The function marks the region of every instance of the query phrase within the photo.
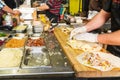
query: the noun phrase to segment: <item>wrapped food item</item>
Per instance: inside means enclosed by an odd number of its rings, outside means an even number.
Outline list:
[[[74,49],[80,49],[81,50],[90,52],[91,51],[101,51],[102,49],[102,45],[101,44],[89,42],[76,40],[70,40],[66,43],[69,45]]]
[[[80,63],[86,66],[97,69],[103,71],[109,71],[113,69],[114,68],[119,68],[120,66],[120,58],[109,53],[99,52],[85,52],[81,54],[76,57],[79,62]]]

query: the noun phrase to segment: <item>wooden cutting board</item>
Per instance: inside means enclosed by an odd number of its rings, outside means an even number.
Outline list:
[[[63,32],[62,33],[62,29],[58,27],[57,26],[54,30],[54,33],[62,48],[63,49],[65,54],[68,58],[72,65],[74,70],[75,70],[75,73],[76,77],[83,77],[87,78],[94,77],[118,77],[119,76],[120,78],[120,69],[113,69],[112,71],[108,71],[104,72],[91,68],[85,66],[81,64],[77,61],[76,57],[84,51],[78,50],[76,50],[72,48],[66,43],[69,37],[69,34],[67,34]]]

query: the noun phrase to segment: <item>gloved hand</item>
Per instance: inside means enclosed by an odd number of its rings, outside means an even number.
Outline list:
[[[81,33],[83,34],[79,34],[73,37],[75,40],[82,40],[90,42],[98,42],[97,38],[98,34],[88,33]]]
[[[89,11],[88,14],[89,12],[88,17],[87,19],[91,19],[99,12],[97,11]]]
[[[72,30],[70,34],[70,39],[74,38],[72,37],[80,33],[88,32],[87,31],[87,30],[85,26],[81,27],[79,27]]]

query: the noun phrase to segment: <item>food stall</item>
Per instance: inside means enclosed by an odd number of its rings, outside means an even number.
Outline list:
[[[67,79],[68,78],[74,80],[72,79],[83,78],[95,78],[114,77],[119,77],[120,75],[120,60],[119,58],[112,55],[105,49],[102,44],[85,42],[83,41],[69,41],[69,38],[70,32],[74,27],[86,24],[89,20],[86,20],[86,18],[78,16],[74,16],[76,17],[74,19],[77,21],[69,24],[69,25],[65,23],[59,23],[53,27],[54,26],[51,27],[52,24],[47,17],[43,14],[38,15],[35,8],[29,8],[30,4],[26,4],[28,5],[24,5],[20,6],[23,8],[17,9],[21,11],[22,15],[20,16],[21,22],[19,22],[20,24],[16,26],[12,29],[7,29],[1,28],[0,32],[0,78],[4,78],[9,79],[7,78],[14,79],[26,79],[32,78],[32,79],[36,78],[40,79],[45,78],[49,79],[50,78],[63,78]],[[94,62],[93,64],[92,62],[96,61],[94,67]],[[105,55],[104,59],[100,56],[104,56]],[[113,58],[112,59],[111,61],[109,57]],[[98,53],[96,53],[92,51],[96,51]],[[96,62],[100,62],[97,65]],[[108,29],[108,24],[106,28]],[[93,59],[90,58],[93,57]],[[113,63],[116,62],[115,64]]]
[[[26,79],[33,78],[50,78],[61,77],[70,78],[70,77],[74,78],[74,71],[68,59],[61,48],[53,32],[47,32],[42,30],[44,29],[44,30],[49,28],[49,21],[48,20],[44,14],[43,18],[39,18],[38,20],[34,22],[34,19],[35,21],[37,17],[36,14],[36,9],[34,8],[29,8],[30,4],[26,4],[28,3],[26,2],[23,3],[27,5],[23,5],[19,6],[22,8],[17,9],[21,12],[21,16],[13,16],[13,18],[15,18],[20,19],[17,25],[9,29],[9,25],[8,28],[1,27],[0,34],[0,41],[1,39],[0,46],[0,78],[11,79],[23,79],[28,78]],[[48,27],[44,28],[43,25]],[[48,23],[45,24],[46,20]]]

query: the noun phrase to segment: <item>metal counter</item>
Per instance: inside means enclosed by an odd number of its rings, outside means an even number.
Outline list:
[[[67,58],[64,54],[64,53],[60,47],[59,43],[58,42],[53,33],[43,33],[46,45],[47,48],[50,56],[51,66],[43,66],[36,68],[23,68],[21,65],[19,68],[5,69],[0,69],[0,78],[24,78],[35,77],[35,76],[40,78],[43,77],[70,77],[74,76],[74,72],[71,65],[70,64]],[[13,34],[13,33],[7,30],[5,31],[1,31],[3,32],[10,33],[8,34]]]

